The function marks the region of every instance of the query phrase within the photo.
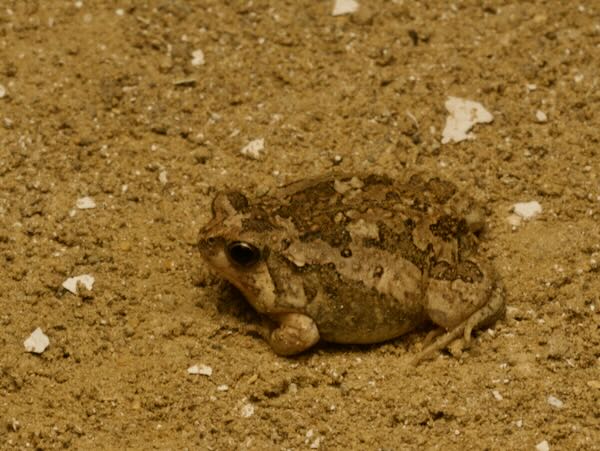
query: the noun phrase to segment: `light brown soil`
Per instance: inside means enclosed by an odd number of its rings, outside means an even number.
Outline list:
[[[554,449],[600,449],[600,143],[600,4],[592,1],[362,1],[364,7],[353,16],[331,17],[332,1],[107,0],[4,0],[0,7],[0,82],[7,90],[0,103],[0,448],[5,449],[347,449],[532,449],[544,440]],[[427,329],[379,346],[322,346],[297,358],[276,357],[262,339],[247,330],[254,317],[241,296],[207,270],[194,247],[199,227],[210,218],[210,201],[216,189],[230,186],[258,193],[291,180],[332,170],[336,155],[343,157],[336,170],[395,174],[422,169],[451,179],[486,205],[490,215],[486,246],[507,286],[509,313],[491,332],[479,332],[471,348],[461,354],[444,353],[414,369],[407,364],[420,348]],[[446,113],[443,103],[449,94],[479,101],[494,114],[493,124],[476,126],[476,140],[450,145],[439,144]],[[544,213],[513,231],[506,220],[512,203],[531,200],[540,202]],[[65,278],[88,273],[97,279],[92,291],[74,295],[60,287]],[[42,355],[26,354],[22,341],[39,326],[52,342]],[[257,137],[266,139],[263,160],[245,159],[238,150]],[[186,369],[195,363],[212,366],[213,376],[189,375]],[[75,209],[77,198],[93,196],[98,206],[90,210]],[[191,52],[203,49],[206,64],[193,67]],[[538,108],[548,115],[547,123],[535,122]],[[549,404],[549,395],[562,400],[562,408]]]

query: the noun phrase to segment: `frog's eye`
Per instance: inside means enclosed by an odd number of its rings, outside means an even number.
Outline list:
[[[238,241],[230,243],[227,247],[227,254],[229,259],[236,264],[243,267],[250,267],[257,263],[261,256],[260,250],[256,247],[246,242]]]

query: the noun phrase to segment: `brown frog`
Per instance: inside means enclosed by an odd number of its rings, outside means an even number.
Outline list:
[[[298,181],[283,187],[274,195],[266,195],[252,201],[238,191],[218,192],[212,203],[213,218],[200,232],[199,248],[203,257],[214,270],[238,288],[256,310],[270,319],[271,326],[265,335],[273,350],[280,355],[292,355],[306,350],[320,340],[356,344],[381,342],[403,335],[430,320],[440,327],[426,341],[446,331],[418,355],[415,362],[428,357],[462,335],[466,342],[470,340],[472,330],[492,324],[505,312],[504,290],[494,268],[478,251],[478,236],[483,227],[483,214],[469,199],[459,195],[454,183],[416,173],[402,181],[379,175],[335,175]]]

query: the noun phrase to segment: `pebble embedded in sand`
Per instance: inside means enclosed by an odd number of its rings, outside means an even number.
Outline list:
[[[564,404],[561,400],[552,395],[549,395],[547,399],[548,404],[556,408],[562,408]]]
[[[65,289],[74,294],[78,294],[78,284],[82,284],[86,289],[90,291],[92,290],[95,278],[89,274],[79,275],[80,276],[71,277],[65,280],[62,285]]]
[[[86,196],[78,199],[77,199],[76,203],[76,207],[79,209],[92,209],[96,207],[96,204],[93,198],[89,197],[90,196]]]
[[[32,333],[24,342],[24,346],[27,352],[39,354],[43,353],[49,345],[49,338],[43,333],[42,329],[38,327]]]
[[[166,170],[161,170],[158,177],[159,181],[162,185],[166,185],[168,182],[168,174]]]
[[[209,377],[212,376],[213,371],[212,367],[202,364],[197,364],[192,366],[187,369],[188,374],[197,375],[201,375]]]
[[[480,123],[489,123],[493,121],[493,115],[483,107],[480,103],[470,100],[453,97],[448,97],[445,106],[449,113],[442,135],[442,144],[453,142],[457,143],[466,140],[475,138],[475,135],[469,132],[474,125]]]
[[[199,66],[204,65],[205,61],[204,54],[202,50],[198,49],[192,52],[192,58],[191,62],[192,66]]]
[[[256,160],[260,159],[264,150],[264,139],[260,138],[249,142],[249,143],[240,150],[240,153],[243,155]]]
[[[359,7],[359,3],[354,0],[335,0],[334,6],[331,14],[334,16],[344,15],[353,13],[357,11]]]
[[[550,451],[550,447],[547,441],[546,440],[542,440],[544,441],[540,442],[535,446],[536,450],[537,451]]]
[[[247,403],[241,407],[240,414],[243,418],[247,418],[251,417],[254,413],[255,412],[255,408],[253,404],[249,403]]]
[[[525,220],[529,220],[540,214],[542,211],[542,206],[536,201],[532,201],[528,202],[515,203],[512,207],[512,211],[521,218]]]
[[[546,123],[548,119],[546,113],[540,110],[537,110],[535,114],[536,118],[536,121],[539,123]]]

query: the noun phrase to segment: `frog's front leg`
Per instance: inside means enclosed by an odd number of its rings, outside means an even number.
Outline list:
[[[286,356],[299,353],[313,346],[319,341],[320,337],[317,326],[313,320],[309,316],[299,313],[287,313],[283,314],[272,315],[272,319],[276,320],[277,326],[271,330],[268,339],[270,345],[275,353]]]

